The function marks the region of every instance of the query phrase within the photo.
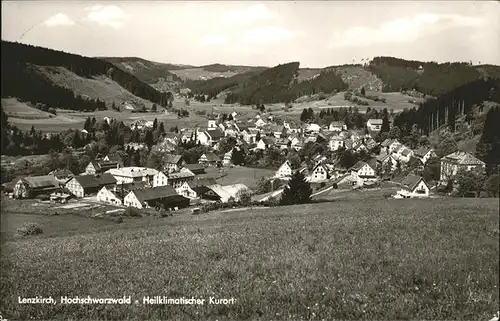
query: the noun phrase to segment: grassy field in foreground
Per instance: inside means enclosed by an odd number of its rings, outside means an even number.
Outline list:
[[[196,215],[180,215],[159,220],[136,220],[132,223],[103,226],[85,234],[67,234],[34,237],[3,243],[3,266],[0,310],[6,319],[56,319],[89,320],[118,319],[204,319],[232,320],[247,319],[386,319],[440,319],[489,320],[498,309],[499,256],[498,199],[437,199],[433,200],[352,200],[329,203]],[[29,297],[34,295],[112,297],[132,296],[133,302],[147,296],[236,298],[234,305],[179,306],[175,305],[17,305],[17,296]]]

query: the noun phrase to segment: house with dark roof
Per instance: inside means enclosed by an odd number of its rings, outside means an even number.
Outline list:
[[[257,142],[257,144],[256,149],[265,150],[270,148],[271,147],[275,144],[275,140],[274,137],[270,137],[267,136],[263,137]]]
[[[427,147],[421,147],[414,151],[414,156],[419,159],[425,165],[428,160],[433,157],[436,157],[436,153],[435,153],[434,149]]]
[[[133,207],[141,209],[146,208],[162,208],[168,210],[175,210],[189,206],[189,199],[178,194],[172,186],[161,186],[158,187],[134,190],[125,196],[123,204],[129,207]]]
[[[347,130],[347,126],[346,126],[345,122],[341,121],[334,121],[332,122],[331,122],[328,128],[329,131],[335,132],[339,132]]]
[[[85,174],[90,175],[94,175],[98,174],[103,173],[111,169],[117,169],[121,167],[122,167],[119,162],[108,160],[110,161],[103,160],[101,161],[91,161],[87,166],[85,170]]]
[[[94,194],[97,194],[100,189],[105,186],[109,187],[114,185],[118,182],[110,173],[105,173],[99,176],[87,175],[80,175],[74,177],[66,183],[65,188],[69,190],[71,193],[77,197],[83,197]]]
[[[68,169],[59,169],[52,171],[48,174],[54,176],[55,179],[61,183],[65,183],[74,176],[76,176]]]
[[[181,155],[165,154],[163,157],[163,165],[164,171],[168,173],[175,172],[179,171],[183,164],[182,157]]]
[[[424,197],[428,197],[430,192],[430,188],[429,187],[422,177],[412,174],[410,174],[404,178],[400,185],[401,185],[402,189],[398,191],[395,197],[398,198],[405,198]]]
[[[98,191],[97,196],[97,201],[112,205],[121,206],[122,204],[122,198],[120,194],[114,189],[104,186]]]
[[[366,124],[368,130],[373,131],[380,131],[382,126],[383,120],[381,119],[369,119]]]
[[[193,181],[193,180],[195,176],[191,171],[187,170],[186,171],[182,171],[175,173],[169,173],[167,176],[167,184],[175,188],[179,188],[184,182],[188,182]]]
[[[194,164],[185,164],[184,167],[188,169],[193,173],[196,175],[200,174],[204,174],[205,172],[205,168],[202,164],[196,163]]]
[[[366,181],[372,181],[376,179],[375,169],[371,167],[368,163],[361,161],[359,161],[353,166],[349,169],[351,173],[351,176],[357,181],[358,185],[362,185]]]
[[[39,195],[44,194],[48,195],[52,193],[61,189],[60,183],[56,180],[54,176],[50,175],[46,175],[42,176],[37,176],[25,177],[17,181],[13,188],[13,197],[21,199],[28,198],[33,198]]]
[[[198,162],[201,164],[208,166],[219,167],[221,166],[221,161],[220,159],[215,153],[211,152],[207,152],[200,157]]]

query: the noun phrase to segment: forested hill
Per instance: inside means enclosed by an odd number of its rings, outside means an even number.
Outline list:
[[[308,95],[322,92],[325,93],[331,93],[347,89],[348,86],[336,72],[324,70],[313,78],[300,82],[298,80],[300,62],[291,62],[266,69],[262,71],[253,71],[227,78],[218,77],[205,81],[192,81],[185,84],[196,94],[205,94],[213,97],[223,91],[228,91],[225,101],[227,103],[234,103],[238,102],[245,105],[285,102],[291,102],[304,95]]]
[[[442,95],[460,86],[480,79],[495,78],[500,78],[500,66],[486,65],[475,66],[468,63],[444,63],[412,61],[390,57],[375,57],[369,64],[368,69],[384,82],[383,91],[391,92],[414,89],[422,93],[433,96],[437,96]]]
[[[54,83],[51,78],[40,72],[38,66],[47,67],[57,67],[66,68],[69,72],[84,78],[90,78],[103,75],[108,77],[131,94],[162,106],[166,106],[168,102],[168,94],[160,92],[143,82],[133,75],[117,67],[112,63],[104,60],[77,55],[45,48],[6,41],[2,41],[2,62],[1,67],[2,87],[2,96],[11,96],[35,103],[43,103],[53,107],[72,109],[93,109],[91,100],[83,99],[69,88],[65,88]]]

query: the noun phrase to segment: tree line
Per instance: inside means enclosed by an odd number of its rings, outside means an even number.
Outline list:
[[[165,107],[168,103],[167,94],[158,91],[152,87],[144,83],[133,75],[120,69],[109,61],[72,54],[36,46],[22,44],[15,42],[2,41],[3,54],[2,55],[2,81],[2,94],[3,96],[4,83],[15,79],[21,70],[26,74],[23,80],[29,83],[17,81],[17,84],[26,84],[20,88],[26,90],[31,84],[26,77],[34,77],[32,72],[26,70],[29,64],[45,66],[62,66],[80,76],[88,78],[97,75],[107,75],[121,86],[133,94],[137,96],[153,102]],[[42,89],[47,89],[48,85],[41,88],[37,87],[30,89],[35,92],[31,94],[32,97],[42,93]],[[6,88],[13,90],[12,86]],[[40,79],[36,82],[42,82]]]

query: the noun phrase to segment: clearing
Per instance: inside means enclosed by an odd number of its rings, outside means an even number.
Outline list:
[[[418,200],[351,200],[328,203],[192,215],[182,214],[162,219],[154,218],[130,219],[121,224],[107,224],[96,228],[82,227],[82,234],[69,233],[62,228],[60,234],[43,235],[7,241],[2,245],[5,272],[2,276],[3,287],[0,310],[7,319],[57,319],[69,316],[74,320],[105,319],[185,319],[212,319],[225,320],[248,319],[425,319],[488,320],[497,312],[499,303],[499,229],[498,199],[449,199]],[[120,297],[129,296],[139,304],[98,306],[70,305],[19,305],[16,297],[29,297],[41,294],[58,298],[62,296]],[[142,305],[143,296],[158,296],[174,298],[189,297],[204,298],[236,298],[235,305]]]

